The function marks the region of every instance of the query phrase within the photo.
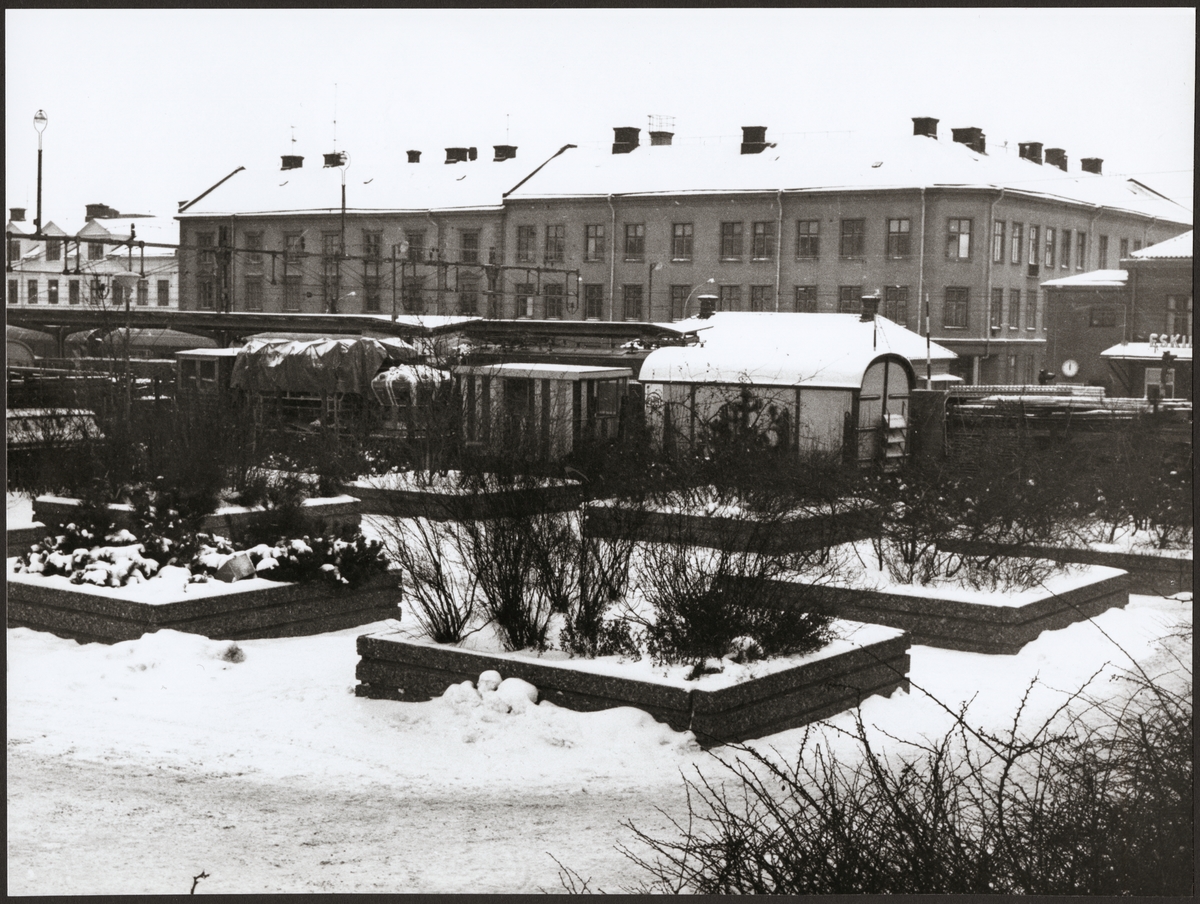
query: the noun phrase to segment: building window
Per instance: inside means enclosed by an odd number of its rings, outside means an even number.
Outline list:
[[[1004,258],[1005,248],[1005,221],[994,221],[993,228],[993,262],[998,263],[1002,263]]]
[[[248,232],[244,234],[244,241],[247,249],[246,260],[247,264],[256,268],[262,265],[263,259],[262,249],[263,247],[263,234],[260,230],[253,232]]]
[[[720,227],[720,258],[725,259],[741,259],[743,252],[743,222],[721,222]]]
[[[1052,270],[1056,265],[1056,229],[1052,227],[1047,227],[1045,235],[1045,244],[1044,265],[1048,270]]]
[[[56,279],[47,279],[47,303],[51,305],[57,305],[59,302],[59,281]],[[139,294],[139,304],[140,302],[140,296]],[[138,284],[140,288],[141,283]]]
[[[764,312],[773,310],[773,306],[772,295],[773,287],[769,285],[755,285],[750,287],[750,310],[753,312]]]
[[[718,311],[741,311],[741,296],[742,294],[740,285],[723,285],[718,287]]]
[[[1094,306],[1089,309],[1089,327],[1115,327],[1117,324],[1117,311],[1115,308]]]
[[[301,308],[302,284],[302,277],[299,275],[289,275],[284,277],[284,312],[299,312]]]
[[[244,278],[243,289],[245,304],[246,311],[263,311],[263,281],[262,277],[254,276],[248,276]]]
[[[584,284],[585,317],[589,320],[598,320],[603,319],[603,309],[604,287],[600,284]]]
[[[1133,250],[1136,252],[1142,249],[1142,240],[1134,240],[1133,246]]]
[[[62,241],[59,239],[48,239],[46,243],[46,261],[51,262],[56,262],[61,259],[62,247]]]
[[[1029,230],[1028,264],[1036,266],[1038,262],[1039,248],[1039,234],[1038,227],[1034,225],[1030,225]]]
[[[669,291],[670,306],[669,317],[670,321],[677,321],[682,319],[686,316],[685,307],[692,289],[691,285],[671,285]]]
[[[564,293],[562,284],[548,284],[541,286],[544,300],[544,318],[549,319],[563,319]]]
[[[89,289],[89,300],[91,304],[96,305],[102,304],[104,300],[104,288],[99,277],[94,277],[90,280]]]
[[[623,319],[627,321],[637,321],[642,319],[643,286],[639,284],[628,284],[623,286]]]
[[[910,229],[910,219],[887,219],[887,243],[886,254],[889,259],[899,259],[909,257],[911,252]]]
[[[1119,260],[1123,260],[1129,257],[1130,249],[1130,244],[1129,239],[1125,238],[1119,239]]]
[[[7,296],[7,304],[17,304],[19,300],[19,281],[14,279],[9,279],[7,285],[8,289]]]
[[[864,255],[865,241],[865,219],[843,219],[841,223],[840,246],[840,258],[859,258]]]
[[[819,220],[798,220],[796,224],[797,231],[796,242],[796,259],[815,259],[819,257]]]
[[[170,300],[170,280],[157,280],[157,306],[161,307],[165,307],[169,306]],[[77,287],[72,283],[73,295],[77,295]],[[72,300],[73,305],[77,300]]]
[[[424,278],[413,275],[405,278],[402,301],[405,312],[411,314],[421,314],[425,313],[426,302],[424,290]]]
[[[992,329],[998,329],[1002,326],[1003,308],[1003,289],[994,287],[991,291],[991,298],[989,314],[989,324]]]
[[[965,287],[947,287],[945,291],[945,301],[943,311],[943,327],[949,329],[965,329],[968,324],[968,304],[969,290]]]
[[[34,279],[27,280],[27,303],[32,305],[37,304],[39,300],[38,296],[39,290],[38,280]]]
[[[423,262],[426,258],[425,245],[425,231],[405,231],[405,241],[408,247],[407,256],[408,262],[413,263]]]
[[[9,263],[15,263],[20,259],[21,253],[21,247],[19,238],[9,238],[7,242],[7,259]]]
[[[545,227],[545,246],[544,263],[562,263],[565,258],[565,239],[566,231],[565,224],[552,224]]]
[[[200,310],[213,310],[215,307],[215,286],[214,281],[210,278],[203,278],[197,281],[197,303]],[[299,310],[298,306],[295,310]]]
[[[76,305],[80,304],[80,285],[79,280],[70,280],[68,286],[68,303],[71,305]]]
[[[98,261],[104,259],[104,246],[102,242],[88,242],[88,261]],[[212,234],[208,233],[209,244],[212,244]]]
[[[368,232],[364,231],[362,235],[363,260],[377,263],[382,260],[382,232]]]
[[[909,291],[907,286],[887,286],[884,291],[884,316],[893,322],[903,326],[907,325],[908,317],[908,299]]]
[[[1021,316],[1021,290],[1017,289],[1008,289],[1008,325],[1010,329],[1019,329]]]
[[[752,223],[752,260],[774,260],[776,238],[775,223],[770,221]]]
[[[1108,269],[1108,236],[1104,235],[1100,235],[1098,239],[1098,254],[1097,269]]]
[[[213,232],[200,232],[195,235],[196,245],[198,249],[197,260],[198,273],[207,274],[215,273],[216,267],[215,236]],[[89,259],[95,259],[90,252],[93,243],[89,243]]]
[[[303,255],[304,251],[304,238],[302,233],[288,233],[284,235],[285,251],[285,263],[298,263]]]
[[[675,223],[672,227],[672,260],[689,261],[693,258],[693,248],[694,228],[692,223]]]
[[[1190,341],[1193,334],[1192,297],[1187,297],[1186,301],[1180,296],[1167,296],[1167,303],[1165,327],[1167,336],[1181,335]]]
[[[862,306],[862,288],[860,284],[859,286],[839,286],[838,313],[860,313]]]
[[[643,261],[645,252],[645,224],[625,224],[625,233],[624,258],[627,261]]]
[[[459,312],[464,315],[476,315],[478,311],[479,287],[479,280],[473,276],[461,278],[459,285]]]
[[[148,306],[149,302],[149,282],[145,279],[140,279],[137,284],[137,298],[136,302],[138,306]],[[54,294],[57,295],[57,286],[55,283]],[[51,303],[58,303],[56,297]]]
[[[794,311],[798,313],[816,313],[818,310],[817,293],[817,286],[794,286]]]
[[[606,233],[604,224],[585,225],[585,238],[584,261],[598,261],[603,259],[606,253]]]
[[[363,291],[364,295],[363,308],[364,313],[381,313],[381,278],[377,275],[365,275],[363,279]]]
[[[480,230],[474,229],[472,230],[460,230],[460,245],[459,260],[465,263],[479,263],[480,237]]]
[[[1080,272],[1086,268],[1087,234],[1081,231],[1076,234],[1076,246],[1077,250],[1075,264],[1075,269]]]
[[[112,305],[115,307],[124,307],[130,300],[129,290],[114,281],[110,284],[111,298]]]
[[[1060,258],[1060,265],[1062,269],[1070,269],[1072,248],[1072,234],[1071,230],[1063,229],[1062,236]]]
[[[1014,264],[1020,264],[1021,260],[1023,240],[1023,225],[1019,223],[1014,222],[1012,227],[1011,244],[1011,252],[1010,261]]]
[[[948,220],[947,235],[946,258],[952,260],[965,260],[970,258],[971,252],[971,241],[972,219],[953,218]]]

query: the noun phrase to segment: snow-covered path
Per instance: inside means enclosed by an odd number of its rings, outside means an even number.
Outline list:
[[[686,812],[681,773],[722,774],[691,739],[630,708],[582,715],[544,703],[512,714],[442,699],[419,704],[369,700],[353,696],[356,635],[385,627],[381,624],[311,637],[240,642],[245,661],[223,660],[230,643],[167,631],[113,646],[83,645],[26,629],[8,630],[8,891],[14,894],[187,893],[194,875],[207,871],[196,892],[511,892],[559,889],[557,859],[607,892],[632,887],[641,876],[613,845],[632,841],[621,820],[661,833],[667,824],[655,807],[680,817]],[[1155,643],[1175,625],[1191,623],[1191,602],[1134,596],[1128,607],[1042,636],[1015,656],[991,656],[912,647],[913,693],[867,700],[861,711],[885,748],[897,739],[939,735],[950,723],[946,712],[916,688],[927,688],[952,709],[973,698],[969,717],[984,728],[1004,730],[1032,678],[1041,682],[1025,713],[1031,726],[1106,664],[1109,673],[1129,665],[1100,627],[1140,662],[1165,662]],[[787,756],[799,749],[801,729],[756,741]],[[1098,695],[1115,686],[1103,675],[1091,685]],[[843,713],[830,723],[849,729],[853,718]]]

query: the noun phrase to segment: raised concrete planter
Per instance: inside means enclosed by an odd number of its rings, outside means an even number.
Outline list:
[[[949,552],[986,555],[1001,553],[1049,559],[1066,564],[1100,565],[1124,570],[1129,573],[1129,593],[1168,596],[1180,592],[1193,590],[1193,555],[1183,556],[1158,555],[1151,553],[1125,553],[1055,546],[1022,547],[1018,552],[996,544],[965,541],[947,541],[939,543],[939,547]]]
[[[7,579],[7,626],[27,627],[86,642],[120,642],[162,629],[172,629],[222,639],[279,637],[316,634],[398,617],[401,594],[396,576],[377,575],[355,589],[320,583],[292,584],[253,578],[231,584],[212,582],[187,585],[186,590],[165,599],[145,600],[153,581],[122,588],[100,588],[85,584],[71,585],[65,578],[11,573],[11,559]]]
[[[858,626],[861,646],[838,640],[792,667],[734,685],[706,691],[680,682],[634,679],[588,670],[585,660],[549,660],[508,653],[481,653],[453,647],[407,640],[394,633],[364,635],[358,639],[358,696],[416,702],[434,698],[465,679],[474,682],[482,671],[495,669],[504,677],[518,677],[538,687],[540,699],[577,711],[594,711],[622,706],[635,706],[677,730],[692,730],[701,744],[707,746],[759,737],[805,724],[851,708],[866,697],[908,687],[910,637],[904,632],[875,626]]]
[[[783,553],[822,548],[869,537],[878,519],[873,510],[865,509],[823,514],[813,514],[763,522],[747,518],[649,510],[636,512],[605,505],[590,505],[586,513],[585,530],[594,537],[614,537],[632,530],[637,540],[648,542],[673,542],[722,549]]]
[[[778,581],[785,597],[840,617],[903,629],[910,633],[913,643],[964,651],[1004,654],[1015,653],[1046,630],[1054,630],[1114,608],[1122,608],[1128,604],[1128,575],[1107,567],[1091,579],[1084,579],[1071,589],[1056,593],[1044,590],[1022,593],[1024,601],[1014,604],[974,602],[939,597],[936,588],[913,587],[911,594],[822,586],[815,596],[798,582]]]
[[[531,487],[480,492],[455,492],[433,486],[396,488],[388,487],[368,477],[343,485],[343,491],[360,499],[363,513],[401,517],[422,517],[440,521],[485,519],[509,512],[518,512],[523,514],[566,511],[577,508],[582,503],[582,487],[575,481],[541,487]]]
[[[308,532],[316,534],[340,534],[345,530],[358,528],[361,520],[361,505],[358,499],[347,495],[307,499],[301,502],[301,516]],[[237,541],[242,539],[252,527],[274,517],[274,512],[259,507],[223,506],[202,520],[201,530]],[[33,505],[35,519],[46,524],[65,524],[71,521],[80,505],[80,501],[71,497],[41,496],[35,499]],[[111,503],[108,507],[115,525],[136,532],[135,512],[131,505]]]
[[[6,556],[13,556],[20,555],[28,551],[33,544],[41,542],[48,532],[45,524],[35,522],[24,526],[6,529]]]

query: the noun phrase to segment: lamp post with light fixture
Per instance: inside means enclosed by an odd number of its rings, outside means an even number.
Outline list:
[[[33,121],[34,127],[38,134],[38,157],[37,180],[37,216],[35,222],[35,234],[40,235],[42,231],[42,180],[43,158],[42,135],[48,123],[48,118],[44,111],[40,109],[35,114]]]
[[[681,312],[681,319],[686,319],[688,306],[693,295],[701,289],[715,284],[715,278],[708,278],[705,282],[698,285],[693,288],[685,299]]]

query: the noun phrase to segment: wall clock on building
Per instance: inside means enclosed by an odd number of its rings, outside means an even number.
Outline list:
[[[1070,378],[1075,377],[1079,370],[1079,364],[1073,359],[1069,359],[1064,361],[1061,367],[1061,371],[1065,377]]]

